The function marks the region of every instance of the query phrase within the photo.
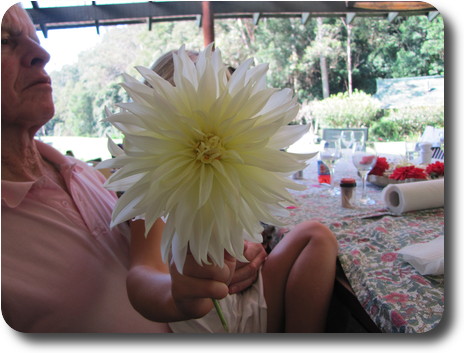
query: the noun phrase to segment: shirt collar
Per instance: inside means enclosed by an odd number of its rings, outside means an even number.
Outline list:
[[[1,183],[2,188],[1,192],[2,200],[2,205],[5,205],[11,208],[17,207],[23,200],[26,196],[29,191],[36,182],[37,181],[23,182],[18,182],[2,180]]]
[[[58,166],[60,171],[65,168],[67,169],[71,168],[76,165],[76,161],[63,155],[59,151],[47,144],[37,140],[35,140],[36,145],[42,157],[53,163]]]
[[[11,208],[17,207],[24,199],[30,190],[34,185],[42,180],[42,178],[40,178],[35,181],[21,182],[2,180],[1,184],[2,188],[1,192],[2,196],[2,203]],[[63,176],[69,172],[75,170],[79,173],[80,168],[77,164],[77,160],[64,156],[57,150],[49,145],[35,139],[35,142],[40,154],[46,159],[56,165]]]

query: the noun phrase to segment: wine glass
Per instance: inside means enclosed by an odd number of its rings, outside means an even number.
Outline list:
[[[354,165],[357,169],[362,179],[362,194],[359,203],[362,205],[370,205],[375,204],[375,201],[369,198],[366,193],[366,183],[368,174],[371,169],[375,166],[377,159],[377,155],[374,144],[370,142],[355,142],[353,148],[352,160]]]
[[[353,131],[353,144],[357,142],[364,143],[365,141],[365,136],[364,132],[360,130],[355,130],[357,131]]]
[[[354,139],[354,131],[350,130],[343,130],[341,133],[341,141],[345,149],[350,149],[352,146]]]
[[[321,145],[320,158],[328,168],[330,173],[330,188],[329,192],[331,195],[335,195],[339,194],[339,190],[336,190],[334,186],[334,170],[336,162],[342,157],[341,148],[340,138],[336,139],[329,139],[321,141]]]
[[[343,155],[346,160],[349,160],[351,155],[351,149],[353,145],[354,141],[354,131],[352,130],[342,130],[341,135],[340,133],[340,138],[343,151]]]

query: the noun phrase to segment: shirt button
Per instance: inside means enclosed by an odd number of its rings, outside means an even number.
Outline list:
[[[68,201],[62,201],[61,203],[63,207],[68,207],[69,205]]]

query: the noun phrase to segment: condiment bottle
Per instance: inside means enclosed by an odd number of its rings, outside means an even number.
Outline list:
[[[321,160],[319,160],[317,161],[318,173],[318,182],[321,184],[331,184],[331,180],[330,171],[326,164]]]
[[[355,204],[355,196],[356,182],[354,178],[342,178],[340,182],[341,196],[341,203],[342,207],[347,208],[353,208],[355,207],[354,202]]]

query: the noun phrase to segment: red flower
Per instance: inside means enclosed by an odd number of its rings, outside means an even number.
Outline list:
[[[376,158],[376,156],[372,155],[370,156],[363,156],[360,162],[360,164],[371,164],[374,158]]]
[[[425,169],[414,167],[416,166],[405,166],[403,167],[397,167],[390,176],[391,177],[388,178],[397,180],[416,179],[427,179],[427,175],[424,170]]]
[[[385,157],[378,157],[376,163],[374,167],[369,173],[371,175],[373,175],[382,176],[387,169],[389,168],[389,164],[386,159]]]
[[[426,168],[426,173],[429,174],[432,179],[434,179],[444,175],[444,163],[439,161],[436,162],[431,164],[429,164]]]

